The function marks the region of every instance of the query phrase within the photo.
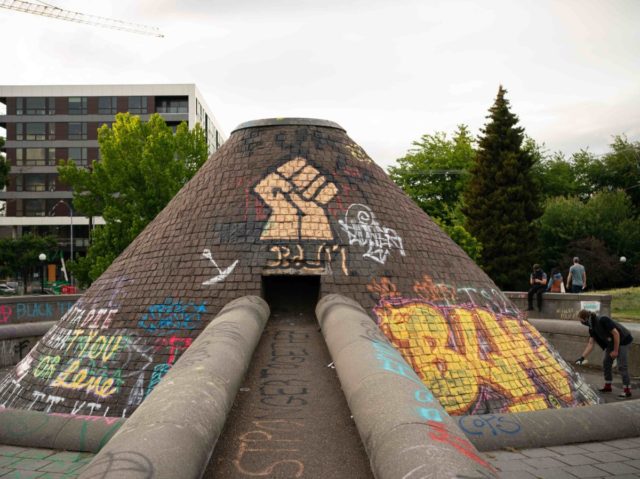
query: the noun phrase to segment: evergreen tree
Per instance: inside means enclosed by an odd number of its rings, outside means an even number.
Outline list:
[[[535,185],[532,171],[536,158],[529,149],[523,148],[524,129],[518,126],[518,117],[510,111],[505,89],[500,86],[494,105],[490,108],[487,122],[479,139],[477,155],[471,170],[471,178],[463,196],[464,203],[463,210],[467,218],[468,229],[483,245],[481,262],[484,269],[502,289],[526,288],[532,262],[543,262],[536,257],[537,235],[533,222],[542,214],[539,204],[539,192]]]

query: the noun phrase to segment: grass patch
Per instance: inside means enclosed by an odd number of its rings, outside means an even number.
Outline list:
[[[617,289],[598,291],[593,291],[594,293],[601,294],[607,294],[612,296],[612,315],[614,320],[625,321],[640,323],[640,287],[630,287],[632,288]]]

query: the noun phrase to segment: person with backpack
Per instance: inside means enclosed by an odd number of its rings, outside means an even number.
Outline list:
[[[612,370],[613,362],[617,359],[619,371],[621,375],[624,389],[619,398],[631,398],[630,378],[628,368],[628,351],[633,339],[631,333],[622,325],[606,316],[598,316],[594,313],[584,309],[578,312],[578,318],[582,324],[589,327],[589,341],[581,356],[575,363],[581,365],[592,350],[595,342],[604,350],[603,363],[605,386],[598,391],[606,393],[612,391]]]

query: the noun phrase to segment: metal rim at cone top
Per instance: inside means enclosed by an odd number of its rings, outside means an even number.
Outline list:
[[[265,119],[261,119],[244,122],[237,126],[232,132],[233,133],[239,130],[252,128],[274,126],[317,126],[338,129],[345,132],[347,131],[338,124],[328,120],[309,118],[269,118]]]

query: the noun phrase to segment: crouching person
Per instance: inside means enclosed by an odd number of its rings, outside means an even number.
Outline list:
[[[598,317],[595,313],[582,309],[577,315],[582,324],[589,327],[589,341],[581,356],[575,363],[582,364],[587,356],[591,353],[595,341],[604,351],[603,364],[605,384],[603,388],[599,389],[600,392],[611,392],[613,362],[617,359],[618,367],[623,382],[624,390],[618,397],[631,398],[630,381],[628,366],[628,351],[633,339],[629,331],[617,322],[606,316]]]

